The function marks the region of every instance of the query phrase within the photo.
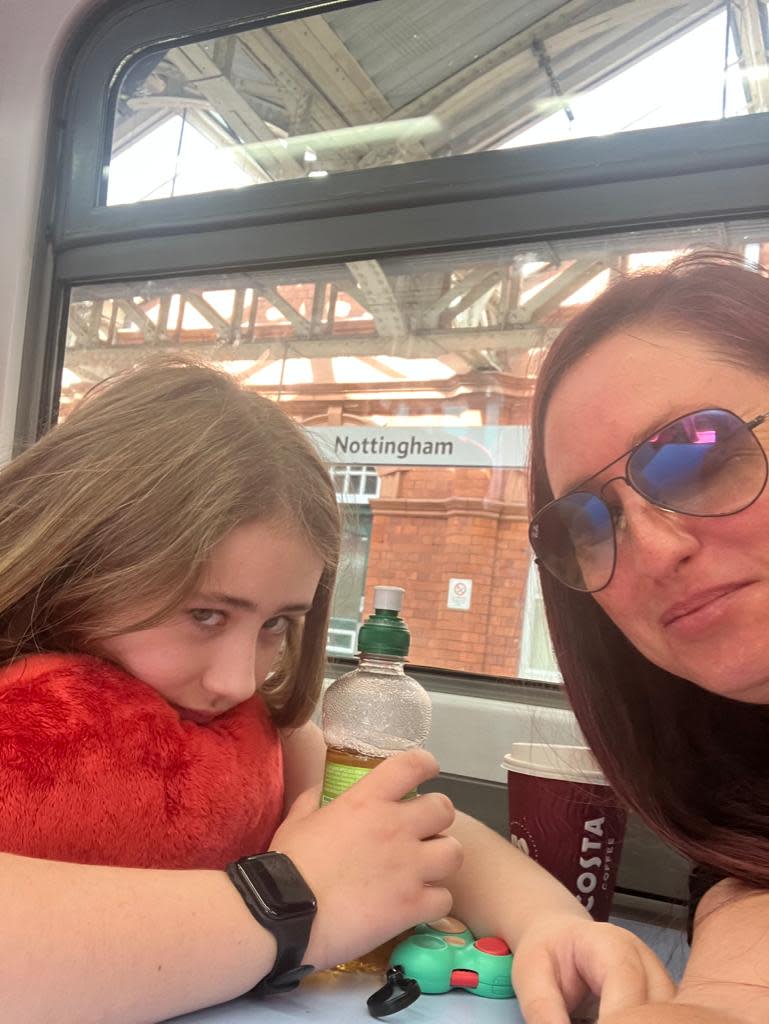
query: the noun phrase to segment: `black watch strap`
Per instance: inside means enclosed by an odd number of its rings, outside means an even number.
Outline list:
[[[272,852],[266,854],[243,858],[227,867],[227,873],[254,918],[276,938],[277,952],[273,968],[250,992],[255,996],[291,991],[298,986],[303,977],[314,970],[314,966],[302,963],[308,943],[316,909],[316,902],[314,896],[292,861],[284,854]]]

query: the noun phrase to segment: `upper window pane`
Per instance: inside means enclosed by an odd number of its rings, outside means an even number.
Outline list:
[[[371,3],[240,32],[147,54],[130,66],[120,82],[107,175],[107,204],[115,205],[375,167],[622,131],[769,111],[766,21],[761,4],[726,5],[723,0],[668,3],[594,0],[507,0],[381,0]]]

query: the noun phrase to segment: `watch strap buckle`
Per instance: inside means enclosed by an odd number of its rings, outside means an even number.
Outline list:
[[[269,975],[262,979],[248,994],[259,999],[267,995],[284,993],[296,989],[305,976],[315,971],[314,965],[304,964],[290,970],[281,972],[274,977]]]

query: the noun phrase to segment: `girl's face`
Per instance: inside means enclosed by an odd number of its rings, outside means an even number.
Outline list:
[[[610,505],[618,507],[622,517],[617,528],[617,566],[610,584],[593,597],[641,653],[655,664],[718,694],[753,703],[769,703],[769,487],[747,510],[721,518],[699,518],[663,511],[649,504],[622,481],[611,482],[603,493]],[[748,419],[769,410],[769,380],[750,370],[729,365],[705,339],[641,325],[605,338],[579,360],[556,388],[546,417],[544,441],[547,470],[555,497],[562,495],[676,416],[707,407],[722,407]],[[595,482],[600,483],[625,472],[621,461]],[[769,442],[769,428],[762,424],[755,433],[764,446]]]
[[[149,685],[179,710],[181,717],[203,725],[252,696],[262,686],[282,646],[289,621],[301,619],[311,606],[323,568],[323,561],[303,537],[276,523],[252,522],[234,528],[214,550],[197,589],[170,618],[151,628],[117,635],[95,645],[97,651]],[[137,622],[151,610],[139,606],[131,617]]]

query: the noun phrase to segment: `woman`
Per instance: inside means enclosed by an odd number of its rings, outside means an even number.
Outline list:
[[[769,919],[769,632],[769,498],[766,451],[769,437],[769,278],[728,254],[692,254],[663,269],[619,280],[566,327],[551,349],[538,380],[533,418],[531,539],[541,568],[543,592],[555,651],[579,723],[614,789],[657,833],[695,863],[695,897],[706,891],[695,917],[691,960],[676,1000],[668,1007],[634,1011],[616,1020],[690,1021],[769,1020],[769,968],[763,935]]]

